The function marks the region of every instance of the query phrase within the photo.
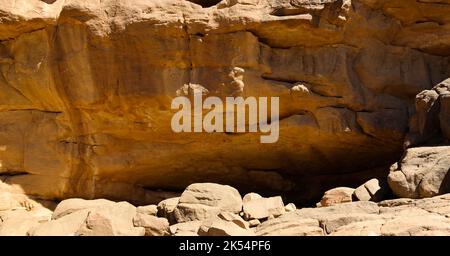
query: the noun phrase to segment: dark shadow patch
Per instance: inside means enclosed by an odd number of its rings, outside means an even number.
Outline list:
[[[188,1],[199,5],[203,7],[201,8],[206,8],[211,7],[216,5],[220,2],[222,1],[220,0],[188,0]]]
[[[443,180],[442,181],[441,185],[439,189],[439,193],[442,194],[450,193],[450,166]]]

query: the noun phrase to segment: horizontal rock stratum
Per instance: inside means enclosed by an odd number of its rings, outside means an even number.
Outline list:
[[[268,194],[294,194],[297,202],[317,202],[324,190],[340,186],[356,186],[374,177],[385,177],[388,166],[399,159],[411,112],[414,108],[415,95],[450,77],[450,4],[448,0],[424,1],[402,0],[225,0],[221,1],[181,0],[90,1],[74,0],[0,0],[0,179],[27,194],[47,199],[62,199],[74,197],[125,200],[135,203],[155,203],[178,194],[190,183],[210,181],[229,184],[243,191],[263,191]],[[236,94],[231,70],[244,70],[239,92],[244,96],[280,96],[280,137],[278,143],[261,145],[257,133],[173,133],[169,125],[174,112],[170,107],[171,100],[190,83],[202,86],[212,95],[224,96]],[[107,212],[89,216],[93,221],[107,218]]]

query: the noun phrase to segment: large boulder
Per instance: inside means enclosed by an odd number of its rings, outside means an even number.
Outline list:
[[[76,234],[77,235],[99,235],[103,236],[108,235],[131,236],[140,236],[144,235],[144,228],[140,227],[134,227],[133,223],[133,219],[136,215],[136,207],[126,202],[119,202],[107,207],[98,207],[88,208],[89,212],[88,216]]]
[[[351,202],[352,200],[352,195],[355,190],[356,189],[345,187],[340,187],[332,189],[331,189],[325,192],[321,200],[317,205],[318,206],[329,206],[342,203]]]
[[[33,206],[37,206],[40,204],[36,202],[36,201],[29,198],[29,197],[22,193],[15,193],[7,190],[3,188],[1,180],[0,182],[0,211],[3,211],[19,209],[25,209],[30,210],[35,207]]]
[[[112,201],[104,199],[87,200],[79,198],[72,198],[70,199],[64,200],[59,203],[55,209],[52,216],[53,219],[58,219],[64,216],[81,210],[88,209],[99,209],[113,207],[116,203]]]
[[[252,192],[250,193],[249,193],[245,195],[244,195],[243,199],[243,203],[253,200],[258,199],[263,197],[257,193]]]
[[[388,187],[387,181],[383,180],[375,179],[371,179],[355,189],[352,196],[355,200],[364,201],[371,201],[378,202],[387,198],[390,192],[389,185]]]
[[[162,218],[151,215],[146,214],[138,213],[134,219],[133,220],[134,225],[137,227],[141,227],[145,228],[145,236],[166,236],[170,234],[169,227],[169,223],[167,219],[166,218]]]
[[[265,198],[260,198],[248,201],[243,204],[243,208],[244,218],[248,220],[255,219],[263,219],[271,217],[277,217],[285,213],[285,207],[282,198],[279,196],[275,197]]]
[[[74,212],[71,214],[65,215],[60,218],[43,223],[29,230],[28,234],[32,236],[72,236],[76,235],[79,229],[84,225],[90,211],[86,209]]]
[[[174,215],[174,211],[179,201],[179,197],[176,197],[172,198],[166,199],[160,202],[157,206],[157,216],[162,217],[168,219],[170,224],[175,224],[176,220]]]
[[[137,210],[137,213],[145,214],[146,215],[151,215],[156,216],[158,212],[157,205],[148,205],[146,206],[138,206],[136,210]]]
[[[395,195],[399,197],[416,198],[432,197],[433,196],[450,192],[450,146],[437,146],[435,147],[426,147],[410,148],[406,150],[405,154],[398,164],[396,169],[395,169],[389,173],[388,180],[389,185]]]
[[[242,198],[238,191],[234,188],[229,186],[211,183],[199,183],[188,186],[182,194],[176,207],[174,210],[174,215],[178,223],[179,222],[184,222],[196,220],[204,220],[214,216],[223,211],[226,211],[234,213],[239,213],[242,209]]]
[[[92,236],[119,235],[123,236],[132,235],[144,235],[145,231],[144,227],[134,227],[133,220],[137,212],[134,206],[126,202],[114,202],[104,199],[98,200],[70,199],[62,202],[58,205],[53,213],[51,221],[42,224],[30,231],[30,235],[69,235]]]
[[[27,235],[29,230],[37,226],[41,223],[49,221],[51,218],[52,213],[50,210],[43,207],[37,207],[29,211],[25,209],[16,210],[10,211],[0,211],[0,236],[23,236]]]
[[[288,212],[292,212],[296,210],[297,209],[295,204],[294,203],[290,203],[285,206],[285,211]]]

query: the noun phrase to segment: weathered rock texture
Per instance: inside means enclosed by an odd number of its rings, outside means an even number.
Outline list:
[[[0,176],[3,181],[28,194],[50,199],[62,199],[71,197],[123,199],[139,203],[155,203],[175,194],[160,191],[179,191],[191,183],[205,181],[229,184],[248,191],[294,193],[298,202],[318,201],[322,192],[336,186],[357,186],[371,178],[386,175],[385,168],[401,156],[403,139],[408,127],[408,118],[416,94],[450,77],[450,2],[446,0],[421,1],[405,0],[245,0],[201,1],[174,0],[98,1],[66,0],[47,1],[31,0],[0,0]],[[260,145],[258,134],[192,133],[176,134],[170,129],[171,100],[188,84],[200,84],[212,95],[279,96],[281,108],[280,138],[277,143]],[[242,85],[229,74],[243,69]],[[108,216],[91,216],[106,221]]]
[[[323,196],[319,203],[316,203],[317,207],[326,206],[331,206],[337,204],[349,202],[353,201],[352,200],[352,196],[355,190],[356,189],[344,187],[339,187],[326,191]]]
[[[424,144],[440,144],[450,142],[450,78],[449,78],[436,85],[430,90],[425,90],[421,92],[416,96],[415,107],[416,112],[410,117],[410,128],[405,140],[405,147],[409,147]]]
[[[407,149],[404,156],[390,173],[388,177],[388,181],[391,188],[395,195],[399,197],[418,198],[430,197],[450,192],[450,146],[438,146],[434,147],[420,147]]]

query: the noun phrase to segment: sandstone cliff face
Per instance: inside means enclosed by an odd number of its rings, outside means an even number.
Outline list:
[[[385,176],[385,167],[397,161],[402,152],[403,137],[408,131],[408,119],[414,110],[415,94],[432,87],[450,76],[450,0],[225,0],[221,1],[181,0],[90,1],[74,0],[39,1],[35,0],[0,0],[0,176],[3,181],[26,193],[48,199],[61,199],[71,197],[123,199],[138,203],[158,202],[172,193],[162,191],[179,191],[191,183],[207,181],[233,185],[244,191],[295,193],[297,201],[316,200],[325,189],[341,185],[359,185],[370,177]],[[236,66],[245,70],[243,96],[280,96],[280,140],[273,144],[259,144],[259,134],[192,133],[174,134],[169,126],[173,112],[169,104],[184,84],[199,84],[215,95],[227,96],[231,93],[222,86],[230,83],[228,73]],[[298,86],[308,89],[297,93]]]

